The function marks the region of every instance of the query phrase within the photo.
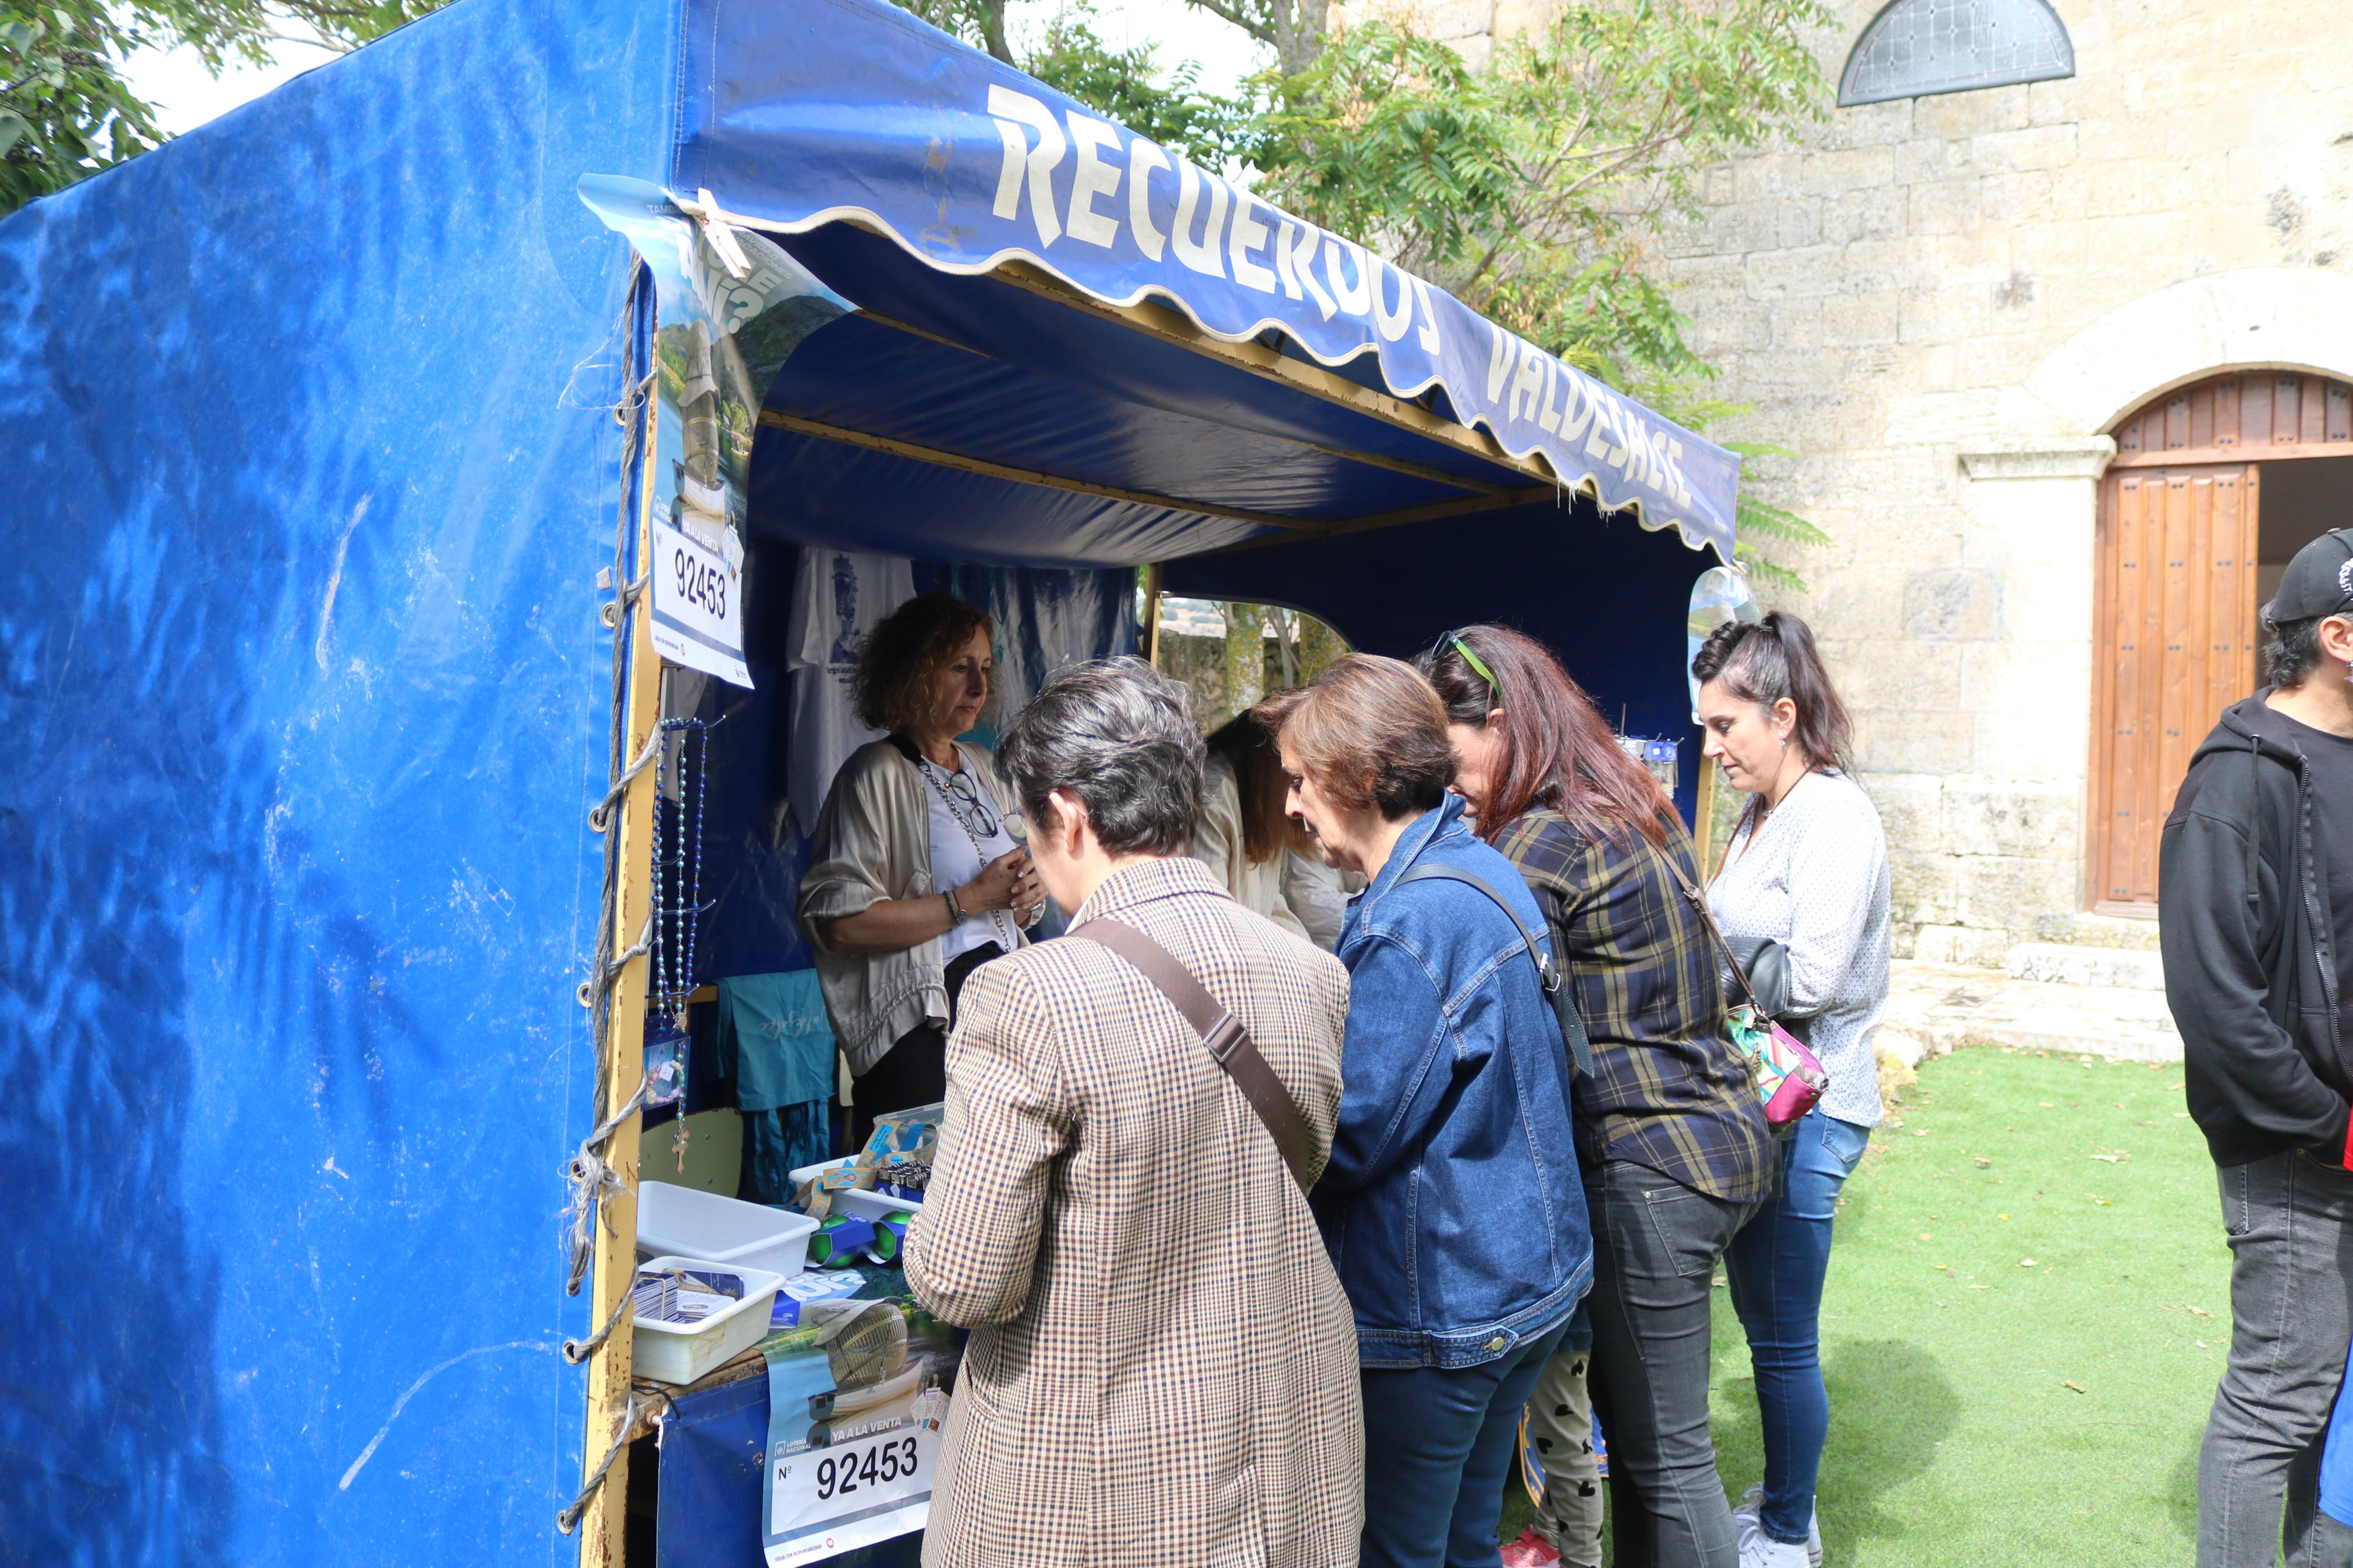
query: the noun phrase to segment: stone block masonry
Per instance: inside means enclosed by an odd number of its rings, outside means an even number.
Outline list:
[[[1819,124],[1703,174],[1699,210],[1667,224],[1657,265],[1691,321],[1691,341],[1723,374],[1710,393],[1755,410],[1713,432],[1791,447],[1799,456],[1750,461],[1750,493],[1808,516],[1833,537],[1828,548],[1789,561],[1810,586],[1787,604],[1813,621],[1856,721],[1859,771],[1881,808],[1894,854],[1901,953],[1997,967],[2010,946],[2069,930],[2085,906],[2096,500],[2110,426],[2147,397],[2232,363],[2270,363],[2353,375],[2353,87],[2344,0],[2053,0],[2076,50],[2074,78],[1830,110]],[[1812,41],[1830,81],[1884,0],[1832,0],[1836,24]],[[1363,0],[1337,16],[1403,10],[1450,38],[1477,19],[1475,0]],[[1493,0],[1469,58],[1549,16],[1544,0]]]

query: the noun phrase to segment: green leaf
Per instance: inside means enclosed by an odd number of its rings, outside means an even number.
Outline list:
[[[438,8],[440,0],[389,0],[374,5],[326,0],[67,0],[67,4],[35,5],[21,0],[0,0],[0,86],[26,83],[9,96],[10,121],[0,146],[0,215],[157,145],[164,139],[150,104],[137,96],[121,73],[121,65],[136,48],[189,47],[215,72],[233,58],[266,63],[276,39],[314,32],[331,47],[353,47]]]

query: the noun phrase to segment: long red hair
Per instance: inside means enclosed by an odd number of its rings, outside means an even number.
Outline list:
[[[1679,822],[1672,801],[1652,773],[1623,750],[1592,700],[1542,644],[1513,629],[1482,623],[1451,634],[1419,661],[1421,671],[1438,693],[1450,721],[1485,728],[1494,710],[1503,710],[1492,722],[1502,731],[1501,763],[1491,779],[1491,798],[1478,815],[1477,829],[1490,842],[1530,809],[1548,806],[1590,834],[1620,841],[1629,827],[1663,847],[1669,823]],[[1465,646],[1485,668],[1484,675],[1463,654]]]

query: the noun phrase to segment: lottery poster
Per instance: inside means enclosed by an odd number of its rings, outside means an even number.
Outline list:
[[[770,1418],[763,1482],[762,1540],[769,1568],[813,1563],[924,1527],[961,1347],[960,1333],[904,1296],[888,1300],[818,1300],[803,1303],[798,1324],[763,1342],[770,1388]]]

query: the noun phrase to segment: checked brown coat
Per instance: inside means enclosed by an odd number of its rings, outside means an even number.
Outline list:
[[[947,1105],[932,1183],[905,1250],[908,1282],[933,1313],[973,1329],[947,1422],[923,1549],[925,1568],[1075,1568],[1079,1564],[1321,1568],[1356,1562],[1362,1515],[1362,1431],[1354,1320],[1304,1198],[1250,1104],[1169,1002],[1122,960],[1092,942],[1053,940],[982,965],[966,983],[947,1054]],[[1239,1018],[1304,1112],[1322,1165],[1336,1120],[1348,978],[1336,960],[1232,901],[1199,861],[1178,858],[1133,863],[1108,878],[1073,919],[1116,918],[1158,941]]]

